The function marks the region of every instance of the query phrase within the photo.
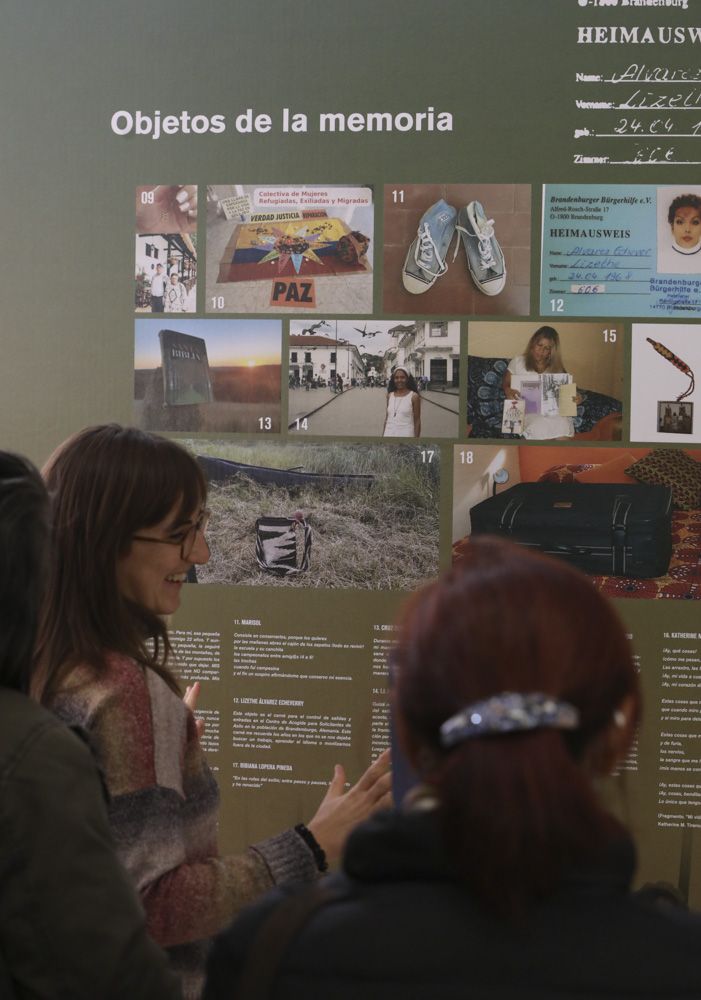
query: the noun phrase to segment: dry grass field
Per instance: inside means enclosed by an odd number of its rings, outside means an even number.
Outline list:
[[[183,442],[196,453],[254,465],[329,474],[372,474],[372,484],[280,486],[263,485],[241,474],[229,483],[211,485],[208,504],[213,513],[208,535],[212,555],[209,564],[198,568],[198,580],[203,583],[385,590],[410,590],[438,573],[440,469],[437,449],[431,463],[423,463],[420,447],[403,445],[300,444],[197,441]],[[282,578],[257,567],[255,519],[267,515],[288,517],[301,510],[313,531],[310,569],[297,575]],[[302,535],[299,531],[298,551],[301,555]]]

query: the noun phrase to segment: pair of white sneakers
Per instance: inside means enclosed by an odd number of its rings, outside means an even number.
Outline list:
[[[405,289],[412,294],[420,294],[429,289],[447,270],[446,259],[453,236],[457,237],[453,260],[457,255],[461,240],[465,249],[469,272],[477,288],[486,295],[495,296],[503,290],[506,280],[506,271],[503,253],[494,234],[494,221],[488,218],[480,202],[474,200],[458,211],[441,199],[429,208],[421,218],[416,236],[409,248],[403,267],[402,278]]]

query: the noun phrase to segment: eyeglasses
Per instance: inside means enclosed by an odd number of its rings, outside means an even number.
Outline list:
[[[190,526],[186,528],[179,538],[165,539],[167,538],[157,538],[140,535],[133,535],[131,539],[152,543],[173,545],[180,547],[181,558],[185,561],[189,560],[191,554],[195,544],[198,533],[205,534],[211,517],[211,512],[205,508],[200,514],[196,521]]]

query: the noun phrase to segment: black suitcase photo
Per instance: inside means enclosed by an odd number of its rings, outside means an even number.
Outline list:
[[[516,542],[564,559],[587,573],[645,578],[663,576],[668,569],[672,548],[671,535],[672,497],[670,487],[653,485],[554,483],[521,483],[473,506],[470,512],[472,534],[504,535]]]

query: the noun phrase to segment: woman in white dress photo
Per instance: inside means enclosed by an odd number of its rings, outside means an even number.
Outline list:
[[[415,378],[408,369],[400,365],[394,368],[388,384],[387,406],[383,431],[383,437],[419,437],[421,433],[421,400]]]

